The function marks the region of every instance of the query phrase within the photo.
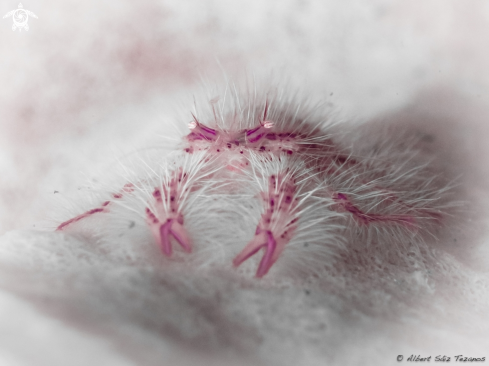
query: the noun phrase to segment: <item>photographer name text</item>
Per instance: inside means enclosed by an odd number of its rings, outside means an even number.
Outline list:
[[[406,358],[402,355],[397,356],[397,361],[402,362],[400,361],[413,362],[432,362],[430,361],[439,362],[451,362],[452,360],[456,362],[485,362],[486,358],[484,357],[471,357],[463,355],[448,356],[444,355],[431,356],[411,355]]]

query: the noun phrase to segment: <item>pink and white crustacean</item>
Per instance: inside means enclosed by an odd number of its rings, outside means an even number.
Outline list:
[[[335,222],[344,219],[341,213],[331,210],[332,200],[328,200],[321,196],[324,187],[311,169],[303,166],[303,160],[285,155],[262,154],[249,151],[250,170],[246,172],[249,186],[254,187],[261,202],[261,214],[253,237],[239,254],[233,260],[233,265],[238,266],[263,248],[264,254],[255,273],[258,278],[264,276],[278,259],[286,248],[293,249],[301,248],[305,242],[315,251],[315,255],[327,263],[328,259],[331,255],[331,250],[342,245],[342,240],[335,236],[336,227]],[[294,256],[300,258],[301,254],[296,252]]]
[[[104,200],[100,207],[92,209],[60,224],[56,230],[62,230],[91,215],[108,213],[114,204],[119,204],[143,217],[149,230],[165,256],[170,257],[177,246],[190,256],[195,246],[204,246],[201,232],[189,232],[186,211],[193,210],[193,219],[204,218],[206,207],[218,197],[227,196],[218,211],[224,216],[241,211],[245,223],[256,223],[255,232],[248,235],[248,242],[241,243],[242,249],[234,254],[233,264],[237,267],[260,251],[264,253],[256,271],[257,278],[266,275],[277,262],[286,266],[298,258],[307,271],[330,264],[339,252],[363,245],[384,248],[387,254],[391,249],[420,245],[429,237],[433,237],[454,206],[451,201],[449,184],[435,173],[428,160],[418,153],[415,140],[404,142],[403,149],[397,147],[399,140],[380,135],[383,146],[365,150],[353,144],[359,131],[342,129],[318,106],[296,100],[285,92],[271,90],[261,97],[248,93],[239,92],[210,100],[208,112],[190,113],[189,132],[183,136],[182,143],[169,160],[145,162],[148,167],[145,179],[132,178],[119,193],[111,193],[112,198]],[[246,195],[261,208],[253,213],[241,209],[237,198]],[[143,213],[128,201],[124,201],[125,196],[144,202]],[[152,164],[159,165],[158,169],[148,168]]]

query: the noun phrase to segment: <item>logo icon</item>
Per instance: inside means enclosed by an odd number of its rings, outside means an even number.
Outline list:
[[[21,32],[23,27],[27,32],[29,30],[28,21],[30,15],[34,18],[39,18],[32,12],[24,9],[22,4],[20,3],[19,2],[18,8],[7,13],[3,18],[6,18],[12,16],[13,20],[12,30],[14,31],[18,28]]]

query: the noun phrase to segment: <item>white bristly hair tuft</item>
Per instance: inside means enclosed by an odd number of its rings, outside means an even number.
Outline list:
[[[434,239],[456,205],[451,196],[452,187],[418,145],[418,139],[384,129],[372,128],[367,124],[355,129],[343,123],[338,113],[331,112],[324,103],[314,103],[282,88],[269,88],[262,93],[247,84],[241,91],[233,84],[229,84],[218,97],[214,91],[208,91],[206,103],[195,104],[188,121],[182,121],[188,129],[176,151],[166,155],[157,149],[143,150],[121,160],[114,181],[91,195],[92,209],[59,225],[57,229],[95,237],[100,249],[113,256],[115,260],[157,263],[164,266],[187,265],[208,268],[234,265],[243,273],[263,276],[271,269],[269,276],[277,278],[320,274],[332,266],[338,258],[354,263],[361,257],[374,262],[380,257],[393,257],[409,267],[411,253],[427,254],[426,241]],[[166,241],[166,253],[160,250]]]

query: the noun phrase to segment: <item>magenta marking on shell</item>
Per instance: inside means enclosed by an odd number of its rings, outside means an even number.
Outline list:
[[[201,125],[200,128],[205,132],[208,134],[215,136],[217,135],[217,134],[216,130],[209,128],[203,125]]]
[[[267,120],[268,110],[269,108],[268,99],[265,104],[263,115],[263,117],[261,121],[259,126],[253,129],[249,130],[246,131],[247,142],[252,143],[252,144],[257,142],[263,138],[268,132],[267,130],[273,127],[275,122]]]
[[[191,141],[202,140],[212,141],[216,141],[218,137],[218,133],[217,131],[202,124],[198,121],[196,117],[192,114],[193,119],[194,117],[194,122],[191,127],[191,132],[187,136],[187,140]]]
[[[246,136],[249,136],[253,134],[262,128],[260,127],[262,126],[259,126],[251,130],[247,130],[246,132]]]
[[[96,213],[104,212],[108,212],[107,206],[112,202],[106,201],[102,203],[101,208],[92,209],[86,212],[64,222],[59,225],[56,229],[56,231],[60,231],[67,226],[71,224],[79,221]],[[134,189],[134,185],[131,183],[126,183],[120,193],[115,193],[111,196],[115,199],[119,199],[123,197],[123,193],[131,193]]]
[[[363,212],[351,202],[349,198],[345,195],[341,193],[335,193],[332,198],[341,205],[342,209],[347,211],[351,213],[357,220],[366,225],[373,222],[395,222],[407,225],[412,228],[415,227],[416,221],[413,216],[405,215],[390,215],[372,214],[368,214]]]
[[[216,130],[204,125],[192,114],[193,120],[190,125],[191,132],[186,136],[186,140],[191,143],[201,143],[199,144],[184,147],[184,151],[188,153],[192,153],[196,150],[207,150],[210,154],[214,151],[221,152],[226,147],[230,150],[234,150],[234,146],[242,146],[246,149],[249,149],[261,152],[271,152],[275,154],[279,154],[283,153],[291,155],[300,150],[306,151],[309,145],[315,145],[305,142],[311,138],[320,138],[320,132],[310,128],[315,132],[301,134],[289,131],[272,132],[269,130],[276,127],[276,122],[267,119],[269,108],[269,104],[267,100],[259,125],[250,129],[240,130]],[[215,112],[214,106],[212,106],[214,113],[214,120],[218,119]],[[240,150],[235,153],[241,153]],[[204,144],[206,141],[208,145]]]
[[[185,137],[189,143],[203,143],[207,141],[208,145],[191,145],[184,148],[184,152],[192,153],[196,150],[206,149],[210,154],[212,150],[220,152],[226,148],[233,151],[238,146],[242,146],[246,149],[250,149],[261,152],[271,152],[275,154],[285,153],[291,155],[297,151],[301,151],[307,154],[311,154],[312,150],[317,153],[323,146],[307,142],[310,136],[287,131],[277,132],[272,132],[269,130],[275,127],[275,122],[268,120],[262,120],[259,125],[253,128],[238,131],[234,130],[214,130],[202,124],[194,116],[194,122],[191,122],[192,125],[191,132]],[[318,134],[315,138],[319,138]]]
[[[84,213],[64,222],[59,225],[56,229],[56,231],[60,231],[64,229],[67,226],[71,224],[79,221],[96,213],[103,212],[108,212],[106,208],[104,207],[108,205],[108,202],[104,202],[104,204],[102,208],[98,208],[92,209]]]
[[[261,131],[259,132],[261,133],[255,133],[257,134],[253,136],[248,138],[248,142],[250,143],[254,143],[259,141],[265,134],[265,132]],[[263,127],[260,127],[260,131],[262,128]]]
[[[149,208],[146,208],[145,210],[147,215],[148,223],[151,224],[158,224],[159,222],[159,221],[153,213]]]

